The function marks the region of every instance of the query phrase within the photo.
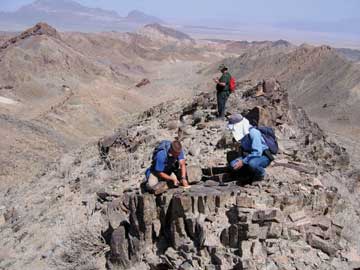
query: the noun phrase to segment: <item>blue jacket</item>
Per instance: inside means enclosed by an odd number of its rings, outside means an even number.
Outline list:
[[[244,164],[248,164],[250,160],[251,159],[255,157],[261,157],[266,149],[269,149],[264,140],[259,130],[255,128],[250,128],[249,134],[240,140],[241,146],[244,151],[249,153],[250,154],[243,158],[241,158]]]

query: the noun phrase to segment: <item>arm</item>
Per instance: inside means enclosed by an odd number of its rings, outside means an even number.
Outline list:
[[[254,128],[250,130],[250,136],[252,143],[252,152],[243,159],[243,163],[246,164],[248,164],[249,160],[254,157],[261,157],[263,153],[263,147],[261,139],[261,132]]]
[[[189,186],[186,175],[187,175],[186,166],[186,164],[185,159],[183,159],[179,161],[180,165],[181,175],[181,182],[184,187],[188,187]]]
[[[175,176],[175,179],[172,177],[163,172],[158,172],[157,174],[159,175],[157,176],[166,181],[174,182],[172,183],[176,186],[180,185],[179,184],[178,178],[177,180]]]
[[[165,164],[167,155],[165,152],[166,151],[161,151],[157,154],[156,159],[156,161],[154,169],[155,174],[160,178],[166,181],[170,181],[174,183],[174,184],[176,187],[179,183],[178,179],[176,177],[174,178],[165,173],[164,172],[165,168]]]
[[[231,76],[229,73],[225,73],[225,75],[224,73],[218,81],[217,79],[217,83],[224,87],[230,84],[230,80]]]
[[[222,86],[226,86],[226,82],[222,82],[217,78],[213,80],[215,81],[214,82]]]

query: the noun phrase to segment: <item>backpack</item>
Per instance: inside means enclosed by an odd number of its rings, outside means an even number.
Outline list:
[[[171,147],[171,141],[165,140],[164,140],[160,142],[156,147],[153,152],[152,157],[152,161],[154,162],[158,153],[159,152],[163,150],[165,150],[167,154],[168,153]]]
[[[231,77],[230,80],[229,86],[230,92],[234,93],[233,92],[235,91],[236,87],[236,81],[234,77]]]
[[[258,127],[255,127],[261,132],[263,139],[264,139],[266,144],[269,148],[270,152],[275,155],[278,153],[278,148],[279,150],[278,144],[275,133],[273,128],[269,127],[262,126]]]
[[[267,127],[261,126],[263,127],[253,127],[251,128],[255,128],[260,131],[261,134],[266,144],[269,148],[270,152],[275,155],[278,153],[278,145],[274,131],[271,127]],[[250,134],[245,135],[241,140],[241,148],[244,152],[249,153],[252,151],[252,140],[251,142]]]

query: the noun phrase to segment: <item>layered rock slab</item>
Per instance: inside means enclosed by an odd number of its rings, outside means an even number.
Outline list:
[[[217,186],[208,187],[202,182],[193,186],[190,190],[172,189],[159,196],[148,194],[133,193],[125,194],[123,198],[115,201],[123,206],[114,211],[114,200],[110,203],[107,210],[109,219],[109,240],[111,251],[108,257],[109,269],[125,269],[142,261],[154,269],[162,269],[165,264],[168,269],[178,269],[182,268],[191,269],[239,269],[265,269],[273,265],[278,269],[297,269],[295,264],[300,261],[309,267],[303,269],[316,269],[316,260],[322,263],[332,257],[336,257],[341,247],[337,242],[341,234],[341,228],[333,224],[327,213],[315,211],[314,204],[320,194],[312,194],[305,200],[298,200],[306,194],[290,194],[282,196],[277,183],[274,181],[265,183],[266,188],[253,186],[240,186],[233,182],[225,186]],[[324,189],[318,192],[329,198],[331,191]],[[279,192],[278,198],[267,192],[271,188]],[[290,206],[298,212],[289,214],[286,210]],[[333,206],[330,202],[326,206],[330,212]],[[309,251],[315,257],[306,257]],[[294,207],[294,201],[300,202]],[[278,254],[286,254],[281,258]]]

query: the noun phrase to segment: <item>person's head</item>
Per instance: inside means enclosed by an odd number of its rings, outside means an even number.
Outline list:
[[[229,118],[228,129],[230,129],[233,135],[233,138],[238,142],[245,136],[249,133],[251,126],[248,120],[240,115],[241,114],[237,114],[230,117]]]
[[[182,146],[180,142],[181,141],[176,140],[171,143],[170,152],[173,157],[178,157],[180,154],[182,150]]]
[[[222,73],[224,73],[228,71],[228,68],[223,64],[222,63],[219,67],[219,71]]]

